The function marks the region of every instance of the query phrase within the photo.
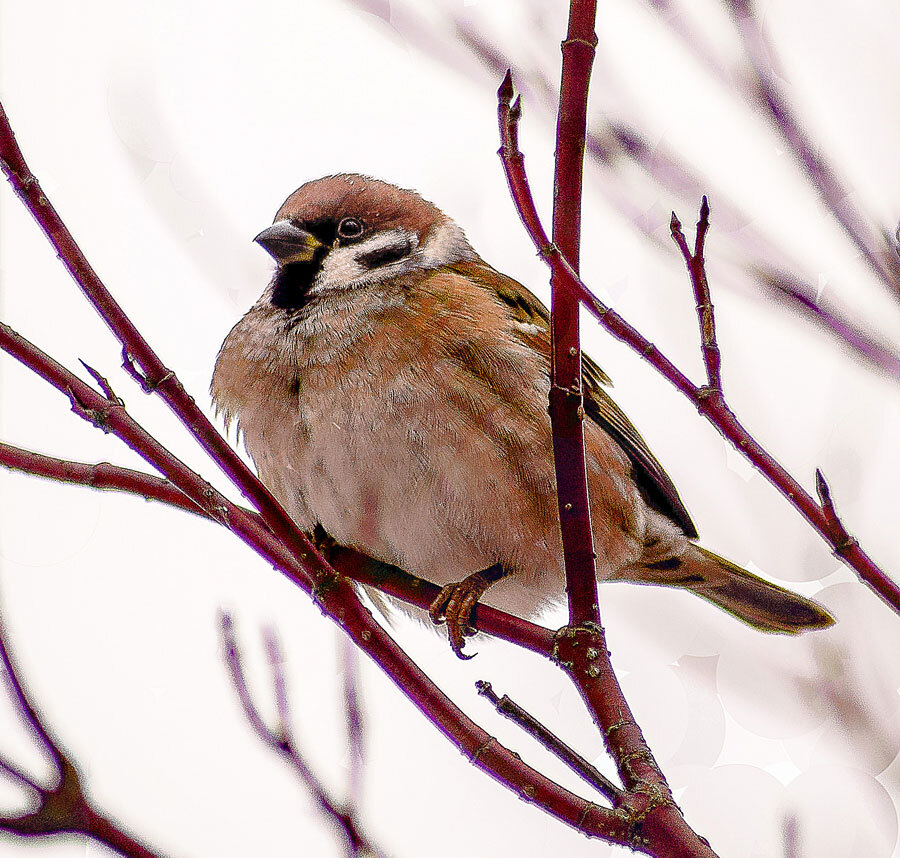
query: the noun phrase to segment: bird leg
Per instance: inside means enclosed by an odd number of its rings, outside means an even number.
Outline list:
[[[487,569],[471,574],[461,581],[444,586],[431,605],[429,611],[433,623],[437,624],[446,619],[450,644],[455,654],[462,659],[470,659],[474,655],[466,655],[462,652],[465,642],[465,635],[475,634],[470,625],[472,613],[479,599],[490,586],[508,574],[501,564],[497,563]]]

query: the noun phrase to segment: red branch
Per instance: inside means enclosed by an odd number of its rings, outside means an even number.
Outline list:
[[[707,373],[708,386],[713,390],[722,391],[720,353],[716,336],[714,311],[705,266],[704,252],[706,236],[709,228],[709,205],[705,195],[701,202],[700,217],[697,226],[694,251],[690,250],[678,220],[673,211],[670,223],[671,234],[681,251],[687,267],[693,287],[700,328],[701,349]]]
[[[10,469],[41,477],[102,490],[123,491],[141,496],[148,500],[155,500],[191,513],[205,517],[210,517],[170,482],[160,477],[105,462],[90,464],[61,459],[27,450],[0,442],[0,465]]]
[[[496,780],[582,833],[626,842],[627,826],[619,814],[580,798],[534,770],[467,717],[448,697],[442,693],[362,606],[349,583],[325,564],[318,552],[299,556],[280,539],[190,470],[127,415],[120,400],[107,399],[4,324],[0,323],[0,347],[70,398],[75,413],[107,432],[113,432],[216,520],[228,527],[255,551],[313,596],[328,617],[336,621],[360,648],[367,653],[422,713],[476,765]]]
[[[784,295],[809,318],[868,363],[900,380],[900,357],[875,334],[850,321],[846,311],[836,304],[824,302],[816,297],[816,290],[786,268],[797,267],[795,262],[778,262],[786,254],[750,223],[748,217],[720,190],[716,195],[719,213],[732,224],[741,224],[739,250],[755,249],[756,257],[741,265],[744,271],[769,294],[780,300]],[[709,185],[708,178],[702,182],[657,140],[651,145],[635,128],[619,123],[608,122],[604,132],[589,131],[586,137],[586,153],[602,171],[596,178],[604,182],[603,195],[608,203],[656,248],[662,244],[643,208],[635,205],[633,196],[618,184],[609,181],[624,154],[667,192],[680,198],[701,196],[701,184]],[[454,22],[459,38],[483,65],[501,75],[516,64],[462,18],[457,17]],[[669,13],[665,21],[718,79],[732,86],[732,77],[710,58],[697,34],[684,29],[684,17]],[[411,17],[391,19],[411,41],[433,58],[436,41],[422,24]],[[541,107],[559,100],[552,84],[537,69],[529,68],[530,89]],[[671,12],[671,4],[665,0],[648,0],[661,13]],[[890,238],[890,245],[896,255],[898,244]],[[751,84],[752,96],[758,92]],[[594,115],[593,122],[603,121]]]
[[[158,858],[156,854],[129,835],[111,819],[96,809],[85,796],[77,769],[69,756],[50,734],[33,703],[28,698],[7,646],[5,628],[0,620],[0,658],[15,704],[21,717],[39,743],[50,756],[57,773],[57,784],[46,788],[22,772],[7,760],[0,758],[0,769],[36,795],[36,806],[19,816],[0,815],[0,830],[24,837],[33,837],[57,834],[80,834],[90,837],[131,858]]]
[[[220,520],[207,511],[200,508],[168,480],[138,471],[106,463],[92,464],[70,461],[26,450],[0,442],[0,465],[29,474],[67,483],[100,489],[121,491],[164,503],[223,524]],[[347,548],[336,547],[324,551],[329,563],[343,577],[377,588],[394,597],[427,611],[441,589],[437,585]],[[551,655],[553,648],[553,631],[486,605],[478,605],[469,623],[477,630],[508,641],[546,657]],[[255,511],[241,508],[242,513],[264,524]]]
[[[315,800],[323,814],[340,830],[346,842],[349,854],[356,855],[360,852],[373,858],[381,853],[371,843],[362,831],[353,811],[339,804],[328,794],[324,786],[314,773],[299,748],[292,728],[283,667],[283,658],[277,638],[270,629],[266,635],[267,652],[276,706],[277,722],[275,727],[268,727],[250,693],[230,614],[221,616],[221,629],[225,652],[225,662],[246,718],[260,739],[289,762]]]
[[[585,460],[579,316],[579,299],[566,288],[561,275],[554,271],[551,278],[551,385],[549,405],[570,623],[574,625],[599,620],[596,576]],[[562,44],[562,65],[556,145],[553,222],[553,240],[577,272],[580,253],[582,181],[589,81],[597,40],[594,30],[597,0],[572,0],[567,35]]]
[[[0,103],[0,164],[14,190],[40,227],[80,289],[123,346],[124,368],[139,381],[145,392],[156,391],[207,453],[262,515],[268,527],[288,545],[298,545],[300,554],[316,551],[272,495],[222,437],[185,389],[172,370],[166,367],[101,281],[29,168],[18,145],[4,108]]]
[[[823,508],[750,434],[727,405],[721,392],[707,386],[698,387],[648,340],[617,313],[598,299],[581,280],[555,245],[550,243],[539,219],[524,168],[524,158],[518,146],[518,124],[521,114],[519,100],[511,107],[512,85],[507,77],[499,91],[499,113],[502,144],[500,153],[514,202],[524,225],[537,249],[549,266],[563,275],[563,282],[610,333],[638,353],[695,405],[700,413],[781,492],[819,534],[837,551],[842,542]],[[895,611],[900,612],[900,587],[888,577],[857,543],[840,551],[839,557]]]
[[[100,281],[28,169],[5,114],[0,105],[0,161],[14,189],[48,237],[79,286],[124,345],[127,370],[133,357],[143,372],[145,386],[158,390],[186,427],[260,511],[269,531],[188,469],[125,415],[121,403],[104,398],[8,328],[0,327],[0,346],[71,397],[74,411],[107,431],[114,431],[184,493],[312,595],[327,613],[385,672],[406,695],[473,763],[509,788],[583,833],[625,841],[627,827],[620,815],[579,798],[532,769],[475,724],[434,685],[363,608],[352,587],[335,572],[208,421],[171,372],[160,361]],[[545,636],[545,630],[539,630],[538,639]]]
[[[596,40],[594,29],[596,2],[574,0],[570,5],[569,29],[563,45],[563,65],[557,131],[553,243],[548,243],[530,194],[517,139],[519,102],[511,106],[512,84],[509,72],[500,88],[501,155],[516,205],[544,258],[556,262],[551,266],[553,355],[550,402],[556,472],[571,624],[557,633],[556,658],[569,673],[594,718],[626,788],[616,799],[616,808],[628,821],[630,844],[660,858],[693,856],[709,858],[715,854],[688,826],[673,799],[667,783],[632,714],[614,672],[599,616],[585,462],[579,333],[579,306],[583,296],[570,287],[576,282],[580,235],[581,191],[588,87]]]

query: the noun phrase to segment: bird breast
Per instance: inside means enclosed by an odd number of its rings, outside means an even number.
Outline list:
[[[337,541],[442,585],[499,562],[516,573],[490,589],[485,601],[522,614],[533,614],[549,596],[557,600],[564,592],[550,429],[546,408],[549,380],[539,355],[505,331],[509,324],[495,302],[468,295],[464,304],[440,277],[432,276],[427,289],[350,292],[310,306],[288,324],[262,300],[227,337],[217,364],[213,393],[227,415],[237,416],[245,444],[262,478],[302,528],[310,531],[318,522]],[[615,545],[597,547],[624,557],[627,524],[616,525],[631,506],[625,456],[598,428],[601,457],[590,457],[593,502],[615,507],[597,511],[613,527],[595,536]]]

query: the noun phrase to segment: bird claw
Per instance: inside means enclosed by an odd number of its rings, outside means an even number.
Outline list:
[[[433,623],[439,624],[442,620],[446,621],[450,645],[457,657],[464,660],[473,658],[474,654],[464,654],[465,636],[474,634],[476,630],[470,626],[473,611],[479,599],[492,582],[480,573],[473,573],[462,581],[446,585],[432,603],[429,612]]]

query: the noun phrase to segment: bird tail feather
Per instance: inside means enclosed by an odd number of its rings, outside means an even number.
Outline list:
[[[749,572],[709,550],[693,544],[679,559],[677,567],[655,575],[653,583],[681,586],[721,608],[745,623],[759,630],[772,633],[795,634],[808,630],[826,628],[835,623],[834,619],[822,606],[811,600],[775,585]],[[643,581],[648,581],[646,574],[653,568],[644,567]]]

